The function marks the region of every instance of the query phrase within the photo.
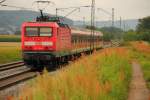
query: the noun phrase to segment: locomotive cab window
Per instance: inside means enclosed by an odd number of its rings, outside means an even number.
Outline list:
[[[32,37],[37,36],[35,37],[39,36],[43,37],[46,36],[50,36],[48,37],[52,36],[52,28],[46,27],[26,27],[26,36],[32,36],[30,37],[34,36]]]
[[[38,28],[31,27],[27,27],[26,30],[26,36],[38,36]]]
[[[52,36],[52,29],[50,28],[40,28],[40,36]]]

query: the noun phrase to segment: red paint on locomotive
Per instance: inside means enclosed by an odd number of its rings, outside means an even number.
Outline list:
[[[57,32],[57,28],[60,27],[55,23],[50,22],[44,23],[37,23],[39,22],[34,23],[30,22],[25,22],[27,23],[23,23],[22,28],[22,50],[25,51],[55,51],[56,49],[56,41],[57,37],[56,36]],[[39,29],[38,28],[47,28],[51,29],[51,33],[48,33],[52,35],[50,36],[41,36],[37,35],[40,33],[38,33]],[[32,36],[32,35],[27,36],[27,31],[29,31],[29,30],[26,29],[29,28],[33,28],[33,30],[30,30],[35,32],[33,32],[33,33],[37,34]],[[36,31],[38,32],[36,33],[35,33]],[[36,29],[37,27],[37,30]]]

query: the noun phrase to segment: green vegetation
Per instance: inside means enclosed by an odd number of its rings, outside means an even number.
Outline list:
[[[146,17],[142,19],[139,19],[139,23],[137,29],[137,31],[138,33],[150,31],[150,16]]]
[[[147,83],[148,88],[150,89],[150,45],[144,42],[133,42],[131,46],[132,56],[133,59],[137,59],[140,64],[141,64],[144,75],[144,77]]]
[[[124,32],[122,32],[124,31],[119,28],[113,27],[104,27],[99,30],[102,31],[104,34],[103,39],[104,41],[108,41],[117,39],[121,39]]]
[[[139,56],[139,60],[142,66],[143,71],[145,79],[147,83],[148,88],[150,89],[150,60],[149,62],[150,58],[140,57]]]
[[[0,64],[2,64],[11,62],[21,60],[21,52],[20,47],[21,49],[20,44],[21,43],[16,43],[4,42],[0,42]]]
[[[96,52],[96,53],[88,57],[84,57],[84,56],[76,62],[72,63],[66,67],[57,72],[57,74],[51,76],[46,71],[44,75],[38,76],[36,80],[32,82],[33,83],[29,86],[30,87],[22,90],[24,90],[21,96],[19,97],[24,98],[31,98],[34,100],[126,100],[128,95],[128,85],[130,81],[131,73],[131,66],[128,61],[129,60],[128,55],[128,53],[125,48],[118,48],[114,49],[113,48],[109,49],[106,49],[100,52]]]
[[[130,31],[125,32],[123,36],[123,38],[126,42],[129,41],[138,41],[143,40],[141,41],[146,41],[150,42],[150,30],[145,32],[144,31],[139,33],[138,32],[133,30],[128,30]]]
[[[0,35],[0,42],[20,42],[21,40],[21,36],[17,35],[19,36],[15,35]]]
[[[145,31],[139,33],[141,34],[138,34],[138,39],[141,40],[150,42],[150,30]]]
[[[105,41],[109,41],[119,39],[123,38],[122,37],[124,32],[122,32],[124,31],[119,28],[113,27],[105,27],[99,28],[95,27],[94,29],[98,31],[101,31],[103,34],[103,40]],[[91,29],[91,26],[86,26],[87,29]]]
[[[150,16],[146,17],[142,19],[139,19],[139,24],[137,28],[137,33],[138,33],[141,40],[148,41],[150,42]]]
[[[123,37],[125,41],[134,41],[141,40],[150,42],[150,23],[149,25],[150,21],[150,16],[146,17],[142,19],[139,19],[139,23],[137,27],[136,31],[130,30],[124,34],[124,37]]]
[[[125,32],[123,36],[124,41],[127,41],[125,42],[130,41],[134,41],[139,40],[138,37],[137,33],[133,30],[128,30],[130,31]]]
[[[120,39],[121,40],[123,39],[125,42],[130,41],[138,41],[143,40],[141,41],[146,41],[150,42],[150,23],[149,25],[150,21],[150,16],[146,17],[142,19],[139,19],[139,23],[136,29],[137,30],[130,30],[126,31],[126,32],[119,28],[113,27],[106,27],[100,28],[88,26],[86,26],[87,29],[91,29],[91,28],[96,30],[99,31],[103,32],[103,40],[106,41],[116,40]]]
[[[140,63],[141,64],[144,75],[144,77],[147,83],[148,88],[150,89],[150,56],[148,57],[147,57],[141,53],[137,52],[135,53],[138,58],[138,60]]]

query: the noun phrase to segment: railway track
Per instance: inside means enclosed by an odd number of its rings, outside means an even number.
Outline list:
[[[0,90],[2,90],[11,86],[15,85],[20,82],[30,79],[37,76],[37,73],[32,71],[31,68],[30,68],[26,66],[25,65],[23,61],[19,61],[17,62],[9,63],[1,65],[0,66]],[[108,45],[109,48],[111,46],[109,45]],[[107,48],[107,45],[106,47],[104,48]]]
[[[9,63],[0,65],[0,72],[6,70],[12,69],[13,68],[20,67],[25,65],[23,61],[19,61],[17,62]]]
[[[15,85],[20,82],[30,79],[34,77],[36,77],[37,74],[30,69],[32,68],[30,68],[26,66],[25,66],[24,62],[20,61],[16,62],[6,64],[0,65],[0,90],[2,90],[11,86]]]

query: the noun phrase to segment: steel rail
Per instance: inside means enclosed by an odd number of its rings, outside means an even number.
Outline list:
[[[18,83],[23,82],[29,79],[36,77],[38,75],[34,72],[27,72],[17,75],[15,75],[15,76],[4,79],[0,81],[0,91],[4,89],[8,88],[12,86],[14,86]]]
[[[25,66],[20,67],[16,68],[15,68],[4,71],[0,72],[0,81],[7,78],[17,75],[31,71],[31,69]]]
[[[0,90],[2,90],[6,88],[10,88],[8,87],[15,85],[20,82],[22,82],[26,80],[30,79],[36,76],[37,74],[34,72],[32,72],[31,68],[30,68],[26,66],[25,65],[23,61],[16,61],[18,62],[14,62],[0,65]]]
[[[0,71],[8,70],[13,68],[20,67],[25,65],[23,61],[16,61],[18,62],[14,62],[0,65]]]

